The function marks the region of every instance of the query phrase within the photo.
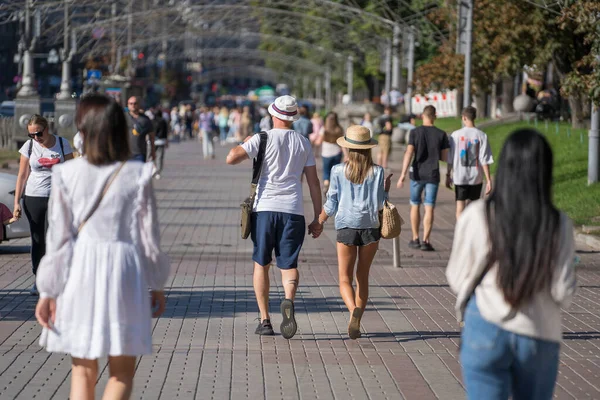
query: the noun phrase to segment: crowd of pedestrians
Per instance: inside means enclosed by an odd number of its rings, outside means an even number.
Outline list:
[[[161,315],[165,307],[163,288],[169,274],[169,259],[160,249],[160,234],[152,179],[160,179],[169,138],[200,138],[205,159],[215,158],[214,143],[238,142],[227,155],[226,164],[235,165],[254,159],[255,195],[250,218],[250,236],[253,243],[253,286],[260,315],[256,335],[275,335],[269,306],[270,270],[273,260],[280,271],[285,297],[280,306],[282,336],[290,340],[298,332],[294,303],[300,280],[298,260],[307,233],[317,240],[329,220],[334,218],[340,295],[349,312],[347,334],[352,339],[361,338],[361,322],[368,303],[370,270],[381,240],[381,213],[388,202],[392,176],[384,165],[391,150],[392,117],[389,108],[377,122],[382,128],[378,133],[369,114],[360,124],[343,128],[336,114],[312,115],[291,96],[281,96],[254,118],[250,108],[190,108],[141,111],[138,97],[128,98],[126,111],[106,95],[86,95],[77,106],[78,158],[72,161],[74,153],[68,141],[49,132],[46,119],[35,114],[27,126],[29,138],[22,148],[13,215],[7,222],[21,218],[21,198],[31,227],[33,271],[37,281],[31,292],[40,296],[35,314],[43,328],[40,343],[47,351],[67,353],[72,357],[71,398],[93,399],[100,357],[108,357],[110,375],[104,398],[127,399],[131,393],[137,357],[152,352],[151,318]],[[469,106],[462,111],[463,128],[449,135],[435,126],[436,109],[429,105],[423,110],[422,125],[416,128],[414,115],[400,123],[410,132],[397,188],[410,179],[410,248],[435,252],[431,241],[437,196],[441,179],[440,161],[448,163],[445,185],[455,190],[457,225],[447,272],[450,288],[457,294],[457,320],[464,325],[460,355],[469,399],[551,399],[557,375],[561,336],[560,308],[568,305],[575,289],[573,228],[569,218],[552,204],[552,152],[545,138],[533,129],[514,132],[503,145],[493,186],[489,167],[494,161],[486,134],[475,126],[476,110]],[[313,208],[305,212],[303,204],[303,176],[308,188]],[[317,148],[323,163],[323,188],[317,170]],[[421,234],[421,204],[425,207]]]

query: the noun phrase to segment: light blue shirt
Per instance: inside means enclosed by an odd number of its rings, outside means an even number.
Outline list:
[[[327,215],[331,217],[335,214],[335,228],[339,230],[344,228],[361,229],[375,229],[380,227],[379,215],[379,211],[383,209],[384,202],[387,198],[387,194],[384,190],[384,169],[376,164],[373,168],[373,173],[368,176],[362,184],[355,184],[348,180],[345,175],[345,163],[335,165],[331,171],[330,184],[324,209]]]

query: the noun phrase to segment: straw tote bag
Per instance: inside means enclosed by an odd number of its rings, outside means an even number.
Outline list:
[[[384,203],[384,207],[381,213],[381,237],[385,239],[392,239],[398,237],[401,233],[401,227],[404,222],[401,217],[395,205],[394,205],[387,200]]]

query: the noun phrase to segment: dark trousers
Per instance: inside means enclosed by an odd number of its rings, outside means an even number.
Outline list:
[[[49,198],[47,197],[38,197],[24,196],[24,211],[29,221],[31,238],[32,243],[31,248],[32,268],[34,276],[36,274],[39,264],[46,251],[47,214]]]

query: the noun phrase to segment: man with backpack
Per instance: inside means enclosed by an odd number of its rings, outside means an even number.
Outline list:
[[[314,217],[308,228],[308,233],[317,238],[322,232],[322,227],[317,220],[322,208],[320,185],[310,141],[292,129],[292,122],[298,119],[298,107],[295,98],[286,95],[278,98],[267,109],[273,118],[273,130],[246,138],[244,143],[232,149],[227,157],[227,164],[234,165],[253,158],[262,159],[253,211],[251,217],[251,237],[254,245],[253,250],[254,272],[253,283],[260,313],[260,321],[255,333],[259,335],[274,335],[269,313],[269,268],[272,261],[272,254],[275,249],[277,266],[281,271],[285,297],[280,306],[283,320],[281,324],[281,334],[289,340],[297,331],[293,302],[299,282],[298,257],[303,244],[306,228],[304,215],[301,177],[305,173],[310,191],[313,207]]]

